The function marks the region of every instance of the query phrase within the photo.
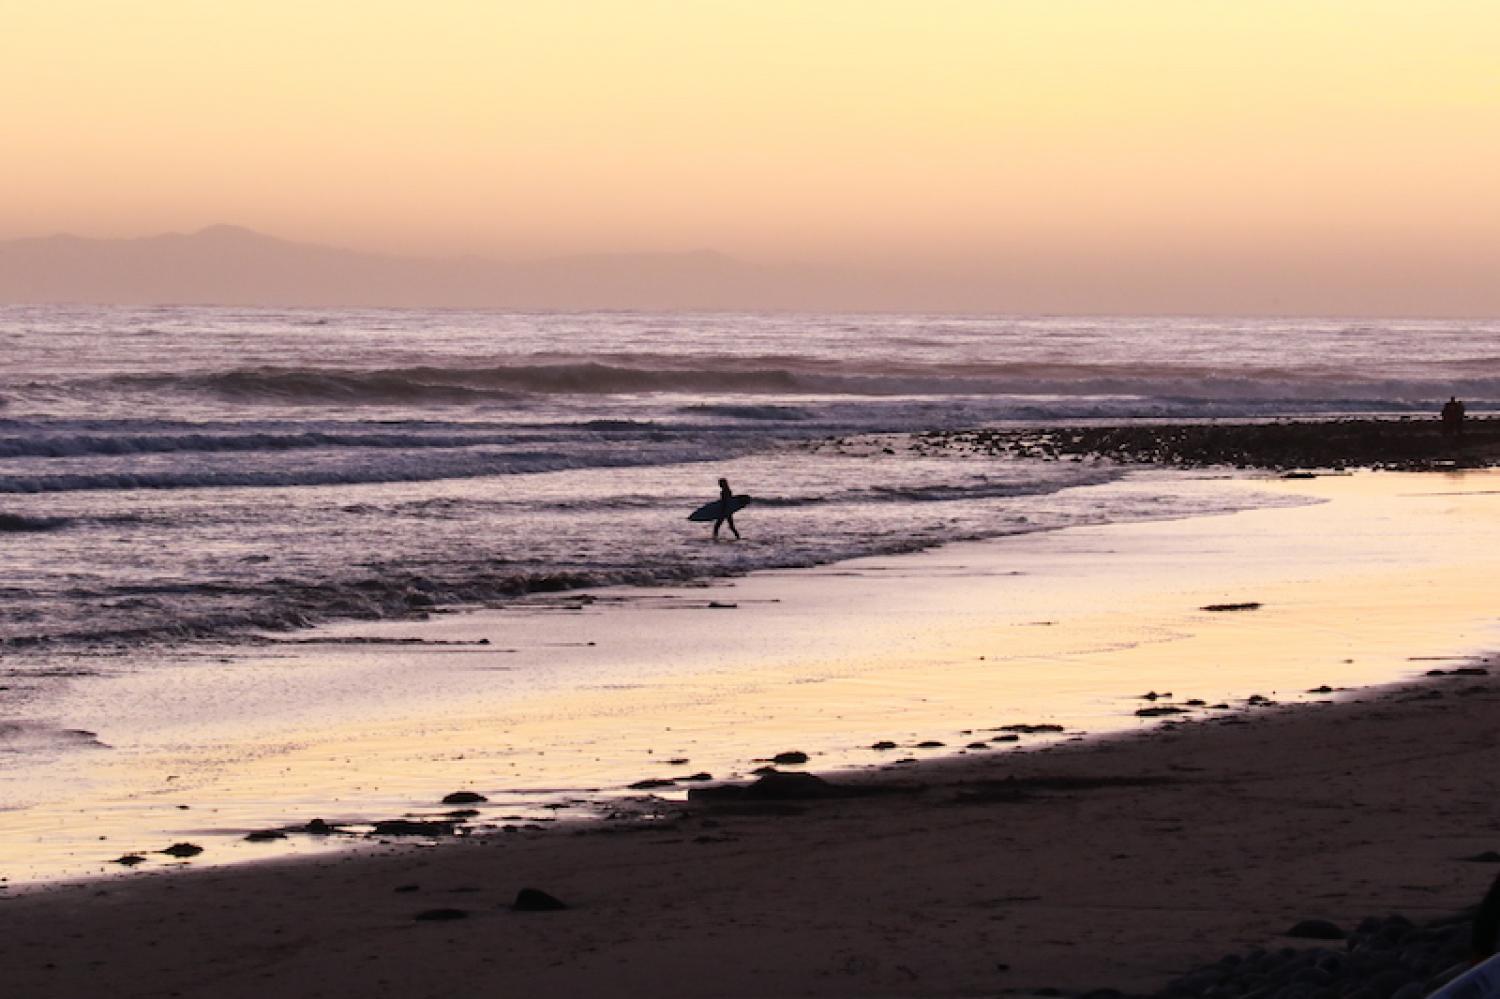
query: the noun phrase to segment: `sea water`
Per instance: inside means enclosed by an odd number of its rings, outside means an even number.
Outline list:
[[[1059,493],[1115,480],[1122,470],[1096,462],[967,461],[803,446],[828,437],[1002,424],[1352,413],[1427,413],[1452,393],[1478,411],[1500,402],[1500,323],[763,315],[533,314],[437,311],[277,311],[217,308],[0,307],[0,524],[5,571],[0,583],[0,646],[9,658],[381,616],[575,586],[678,581],[920,548],[945,541],[1194,511],[1164,493],[1149,509],[1058,499]],[[720,475],[757,501],[742,517],[748,543],[714,546],[682,517],[715,494]]]

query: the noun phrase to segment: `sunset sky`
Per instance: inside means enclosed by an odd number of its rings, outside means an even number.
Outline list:
[[[257,0],[0,0],[0,79],[5,127],[0,239],[65,231],[94,236],[140,235],[229,221],[290,238],[403,254],[481,253],[499,257],[709,247],[754,260],[892,266],[955,273],[1019,272],[1058,286],[1104,276],[1211,303],[1226,270],[1269,286],[1286,274],[1339,289],[1376,279],[1408,289],[1413,309],[1471,293],[1500,263],[1500,9],[1495,0],[940,0],[678,0],[431,0]]]

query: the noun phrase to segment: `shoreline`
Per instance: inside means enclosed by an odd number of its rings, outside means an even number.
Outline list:
[[[1303,918],[1328,919],[1348,929],[1365,916],[1400,912],[1420,919],[1450,913],[1479,900],[1493,869],[1464,859],[1497,848],[1493,780],[1500,758],[1491,723],[1500,695],[1493,657],[1484,676],[1451,674],[1350,692],[1341,700],[1245,709],[1228,716],[1021,752],[927,762],[896,774],[873,772],[845,778],[853,786],[894,791],[828,799],[672,805],[663,818],[491,836],[442,844],[52,886],[0,900],[0,955],[20,995],[68,996],[104,986],[113,996],[439,994],[448,989],[540,990],[578,996],[979,995],[1044,989],[1145,991],[1227,952],[1292,943],[1279,935]],[[526,886],[548,891],[571,907],[556,913],[512,912],[508,904]]]
[[[974,542],[910,556],[750,576],[718,589],[621,601],[561,596],[541,607],[448,616],[421,625],[422,645],[384,639],[412,637],[409,622],[321,628],[326,643],[181,663],[172,671],[173,703],[162,706],[161,672],[110,678],[77,722],[114,744],[28,785],[56,803],[8,814],[8,875],[18,883],[59,864],[131,878],[167,861],[154,853],[183,840],[205,846],[199,866],[335,847],[326,834],[247,843],[250,832],[298,831],[314,817],[367,837],[378,820],[442,822],[456,810],[438,800],[461,789],[490,797],[452,827],[460,835],[622,806],[641,789],[679,796],[703,780],[745,780],[780,752],[806,752],[808,768],[857,770],[1074,738],[1218,712],[1253,695],[1385,682],[1408,673],[1411,651],[1464,653],[1496,646],[1484,596],[1495,560],[1473,560],[1473,539],[1460,525],[1487,532],[1488,472],[1463,484],[1412,476],[1199,483],[1207,497],[1227,486],[1346,498],[1319,505],[1261,507],[1233,514],[1042,532],[999,544]],[[108,861],[143,854],[146,866],[128,873]],[[1392,548],[1384,524],[1396,521],[1411,535]],[[1234,614],[1204,609],[1247,602],[1266,605]]]

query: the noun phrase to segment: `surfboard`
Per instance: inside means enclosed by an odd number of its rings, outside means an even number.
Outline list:
[[[714,521],[720,517],[721,500],[714,500],[702,506],[689,515],[687,519],[697,522]],[[751,497],[747,495],[734,495],[729,502],[729,513],[731,514],[742,509],[750,503]]]

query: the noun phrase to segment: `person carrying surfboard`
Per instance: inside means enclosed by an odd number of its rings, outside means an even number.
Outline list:
[[[720,489],[719,509],[713,528],[713,540],[718,540],[720,530],[723,525],[727,524],[737,540],[741,538],[733,519],[733,503],[734,495],[726,479],[721,477],[718,481]]]

